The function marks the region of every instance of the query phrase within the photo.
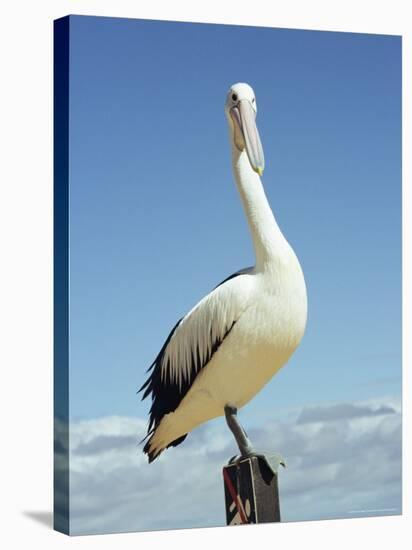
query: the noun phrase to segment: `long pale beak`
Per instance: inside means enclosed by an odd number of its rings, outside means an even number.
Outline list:
[[[235,126],[235,142],[237,147],[241,150],[246,149],[247,154],[252,168],[256,172],[261,176],[264,169],[264,155],[262,146],[255,120],[256,113],[248,100],[243,99],[239,101],[238,105],[230,110]]]

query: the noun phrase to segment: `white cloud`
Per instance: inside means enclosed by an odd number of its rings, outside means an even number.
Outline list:
[[[232,435],[221,420],[211,422],[195,430],[182,445],[168,450],[150,466],[137,443],[144,437],[147,420],[122,417],[107,417],[72,423],[70,434],[71,469],[70,474],[70,492],[71,530],[72,534],[97,533],[220,525],[225,525],[222,467],[236,450]],[[281,422],[268,420],[266,427],[246,428],[256,448],[266,448],[281,452],[289,464],[279,477],[282,520],[287,521],[376,514],[401,512],[401,417],[399,400],[391,397],[365,402],[339,403],[306,407]]]

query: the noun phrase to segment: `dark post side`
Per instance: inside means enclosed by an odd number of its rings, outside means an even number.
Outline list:
[[[243,459],[237,464],[230,464],[223,467],[223,474],[227,525],[248,524],[253,524],[269,522],[281,522],[278,483],[278,477],[261,458],[252,457]]]

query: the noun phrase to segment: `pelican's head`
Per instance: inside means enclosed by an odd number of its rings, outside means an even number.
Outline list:
[[[229,124],[232,139],[234,144],[239,151],[246,151],[252,169],[260,175],[262,175],[264,168],[264,157],[263,150],[255,120],[257,111],[256,100],[253,89],[247,83],[238,83],[231,86],[227,95],[225,107],[225,111]]]

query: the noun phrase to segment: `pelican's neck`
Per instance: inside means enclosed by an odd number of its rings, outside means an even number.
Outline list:
[[[256,268],[262,269],[274,264],[283,259],[285,255],[289,254],[291,249],[283,235],[276,221],[267,199],[259,176],[251,167],[246,151],[239,151],[233,142],[232,147],[232,153],[233,169],[235,178],[249,225],[253,241],[256,258]]]

